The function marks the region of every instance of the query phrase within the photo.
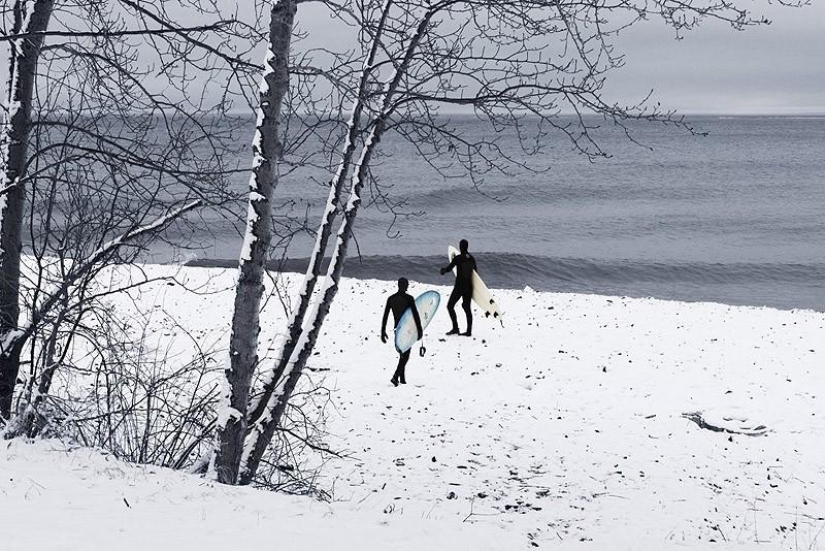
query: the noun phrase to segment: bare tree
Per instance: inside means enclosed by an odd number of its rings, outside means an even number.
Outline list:
[[[309,267],[277,361],[264,373],[262,388],[248,409],[234,400],[231,412],[238,428],[245,423],[239,418],[246,412],[249,427],[238,477],[242,485],[254,481],[261,458],[275,433],[336,294],[365,185],[376,201],[391,202],[369,168],[383,136],[390,131],[411,142],[425,162],[447,177],[465,177],[478,189],[490,174],[507,175],[520,170],[531,170],[530,157],[544,153],[546,133],[563,132],[578,152],[592,158],[605,155],[592,131],[603,123],[621,127],[632,140],[632,120],[671,124],[692,132],[690,126],[672,112],[662,112],[646,98],[634,105],[617,104],[606,99],[603,86],[611,72],[624,64],[612,41],[621,31],[648,19],[659,18],[679,35],[712,18],[737,29],[765,22],[735,0],[635,0],[618,2],[459,0],[420,2],[408,0],[368,0],[347,4],[327,4],[342,26],[354,29],[361,51],[351,61],[312,68],[340,89],[351,107],[337,168],[330,181],[330,195],[318,229]],[[438,112],[445,106],[462,109],[490,125],[488,136],[468,136]],[[322,289],[314,293],[337,213],[341,217]],[[257,341],[250,338],[245,354],[252,359],[243,369],[242,392],[247,395]],[[518,151],[509,150],[501,137],[505,134],[517,136]],[[780,0],[782,4],[799,6],[808,2]],[[223,466],[235,476],[235,464]],[[227,373],[230,384],[239,375]]]
[[[207,228],[197,213],[236,205],[237,193],[230,187],[234,176],[243,172],[236,160],[241,150],[236,141],[245,121],[227,114],[234,102],[249,103],[243,94],[258,66],[245,60],[260,35],[256,26],[223,15],[212,0],[168,2],[158,6],[130,0],[58,3],[20,0],[4,16],[0,44],[9,45],[12,57],[9,93],[0,140],[0,203],[2,216],[0,272],[0,418],[10,418],[23,352],[28,345],[31,358],[41,358],[39,383],[34,383],[35,362],[29,379],[25,417],[10,433],[29,432],[57,364],[53,357],[71,335],[64,327],[79,326],[90,312],[87,286],[101,270],[112,263],[133,262],[150,243],[164,241],[177,247],[198,239]],[[36,268],[21,289],[21,251],[24,240],[31,249]],[[25,324],[19,325],[20,304],[28,310]],[[180,21],[205,20],[200,26]],[[21,231],[28,221],[28,236]]]
[[[236,483],[245,434],[249,392],[257,361],[258,338],[260,331],[259,313],[264,292],[263,277],[272,237],[271,219],[272,213],[271,204],[278,181],[277,166],[283,151],[280,133],[281,111],[289,86],[289,57],[293,23],[297,4],[291,0],[280,0],[272,3],[270,18],[269,47],[266,54],[264,73],[260,89],[260,103],[253,146],[254,159],[249,185],[249,198],[247,228],[241,254],[230,341],[229,358],[224,374],[226,380],[217,425],[215,450],[210,467],[219,482],[231,484]]]
[[[255,140],[255,158],[250,186],[249,220],[240,262],[240,274],[236,295],[230,351],[230,363],[226,372],[228,386],[225,395],[224,415],[218,425],[228,427],[217,432],[216,451],[212,466],[219,481],[235,484],[243,456],[251,453],[260,458],[264,453],[242,445],[247,431],[247,419],[254,423],[264,415],[266,404],[275,388],[274,383],[287,366],[288,360],[300,337],[300,330],[321,270],[321,264],[358,140],[359,122],[365,104],[364,100],[356,101],[346,127],[342,155],[329,186],[329,194],[323,216],[325,222],[319,229],[298,301],[290,316],[287,337],[277,368],[266,374],[262,394],[254,397],[249,410],[251,382],[258,364],[257,354],[259,329],[258,313],[263,296],[263,271],[270,252],[271,229],[264,222],[271,215],[269,206],[277,183],[277,174],[270,174],[284,148],[276,126],[282,110],[280,106],[289,90],[288,63],[291,45],[283,40],[283,33],[292,29],[297,5],[289,2],[275,2],[272,7],[270,45],[261,93],[261,108]],[[321,75],[340,85],[339,79],[313,66],[298,64],[298,71],[313,76]],[[359,84],[358,95],[367,96],[368,73],[364,72]],[[375,41],[372,50],[364,62],[365,67],[375,59],[380,42]],[[310,92],[297,95],[298,99],[318,103]],[[310,125],[315,129],[325,126],[323,121],[316,120]],[[328,138],[319,140],[323,147],[331,142]],[[299,102],[297,111],[308,111]],[[265,176],[272,178],[271,183],[261,179]],[[342,57],[333,56],[339,63]]]
[[[24,216],[25,190],[23,183],[31,123],[32,100],[38,60],[43,42],[42,32],[47,29],[54,3],[49,0],[28,1],[18,0],[13,5],[11,32],[15,38],[10,42],[8,95],[3,114],[3,125],[0,129],[0,244],[0,417],[9,418],[13,391],[19,371],[19,360],[23,342],[17,327],[19,315],[19,286],[22,224]]]

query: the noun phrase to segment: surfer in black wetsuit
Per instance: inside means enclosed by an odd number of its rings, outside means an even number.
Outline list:
[[[382,343],[386,343],[388,339],[386,331],[386,326],[390,310],[392,311],[396,327],[407,308],[412,308],[413,316],[418,332],[419,341],[423,336],[423,331],[418,311],[416,307],[414,298],[410,295],[406,293],[409,283],[407,279],[402,277],[398,281],[398,292],[390,296],[387,300],[383,316],[381,328],[381,337]],[[410,348],[404,352],[400,353],[399,361],[395,372],[391,380],[392,384],[397,387],[399,383],[406,384],[405,375],[405,367],[410,356]]]
[[[454,335],[459,333],[455,306],[460,298],[462,302],[462,307],[465,313],[467,321],[467,329],[463,336],[472,336],[472,322],[471,299],[473,291],[472,278],[473,273],[476,268],[475,258],[468,252],[468,240],[462,239],[459,244],[460,254],[453,258],[449,265],[440,269],[442,276],[456,267],[456,277],[454,287],[448,301],[447,307],[452,323],[452,328],[446,335]]]

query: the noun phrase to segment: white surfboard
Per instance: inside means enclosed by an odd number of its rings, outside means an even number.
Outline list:
[[[412,308],[407,308],[400,319],[395,331],[395,345],[398,352],[405,352],[411,348],[418,339],[418,332],[412,312]],[[415,299],[416,308],[418,312],[422,328],[422,332],[427,327],[434,316],[440,302],[440,296],[438,292],[430,290],[423,293]]]
[[[486,285],[474,269],[472,277],[473,292],[472,299],[485,313],[486,317],[492,316],[497,319],[503,324],[502,318],[504,314],[500,309]],[[448,257],[451,263],[455,256],[460,254],[459,250],[452,246],[448,246]],[[452,272],[457,273],[457,269],[455,267]]]

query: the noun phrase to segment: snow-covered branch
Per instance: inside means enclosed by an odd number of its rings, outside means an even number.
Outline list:
[[[100,266],[104,259],[117,253],[119,249],[156,233],[162,230],[185,214],[203,205],[202,200],[195,200],[170,211],[150,223],[135,228],[109,241],[100,247],[86,259],[76,264],[61,282],[57,288],[48,293],[48,297],[39,308],[31,313],[29,321],[17,330],[5,335],[0,346],[0,354],[5,354],[17,347],[21,346],[24,341],[32,335],[41,321],[74,283],[87,275],[96,268]]]
[[[328,244],[344,185],[348,175],[357,144],[357,138],[361,125],[361,118],[365,107],[372,68],[380,46],[385,26],[393,0],[385,0],[382,8],[381,17],[368,55],[364,60],[360,78],[347,124],[347,133],[337,169],[329,187],[329,194],[306,272],[299,295],[299,302],[288,322],[287,338],[283,344],[277,364],[264,375],[263,392],[252,400],[248,422],[252,424],[258,421],[265,413],[267,404],[278,381],[282,379],[288,363],[298,343],[302,330],[306,313],[309,307],[321,269],[321,263]]]

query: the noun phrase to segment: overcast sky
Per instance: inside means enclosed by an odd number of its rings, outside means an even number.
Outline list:
[[[814,0],[815,5],[796,10],[769,5],[764,11],[772,21],[772,25],[750,28],[739,33],[721,24],[711,24],[686,34],[683,40],[673,40],[672,33],[659,24],[644,24],[630,31],[618,42],[627,53],[627,66],[612,81],[612,91],[620,97],[634,97],[653,88],[663,105],[687,113],[825,114],[825,0]]]
[[[813,0],[813,5],[797,10],[769,4],[765,1],[741,0],[742,5],[757,5],[773,21],[773,25],[750,28],[740,33],[721,23],[708,23],[677,41],[672,31],[659,21],[645,22],[626,32],[616,43],[626,54],[626,67],[610,76],[608,90],[612,100],[628,102],[641,99],[652,89],[655,97],[665,108],[687,113],[776,114],[825,114],[825,0]],[[320,13],[318,4],[310,3],[300,6],[298,17],[299,26],[310,34],[309,44],[335,45],[336,24]],[[223,0],[227,6],[244,5],[250,0]],[[0,76],[5,84],[6,55],[0,64]]]
[[[643,98],[653,89],[655,98],[667,109],[675,109],[683,113],[776,114],[825,114],[825,0],[813,0],[813,5],[795,9],[769,4],[767,0],[741,0],[739,5],[760,7],[757,12],[767,16],[773,24],[736,31],[726,24],[707,20],[700,28],[685,34],[683,40],[676,40],[673,30],[657,19],[642,23],[625,32],[615,43],[626,53],[626,66],[609,77],[608,91],[612,100],[631,102]],[[313,45],[330,44],[335,28],[326,16],[320,14],[317,4],[310,3],[299,7],[299,25],[313,37],[322,37],[318,43],[315,38],[308,39]]]

